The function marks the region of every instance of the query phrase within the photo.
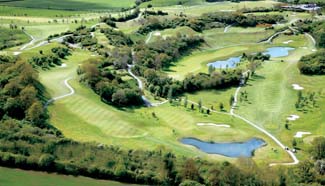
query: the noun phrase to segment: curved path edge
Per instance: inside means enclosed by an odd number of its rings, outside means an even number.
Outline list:
[[[237,104],[237,100],[238,94],[241,88],[241,86],[239,86],[236,90],[234,98],[234,102],[230,111],[230,113],[231,115],[244,121],[255,128],[269,137],[277,144],[289,154],[293,161],[294,162],[284,163],[272,163],[268,164],[271,166],[280,165],[295,165],[299,163],[299,161],[295,154],[291,151],[284,145],[274,136],[270,133],[264,129],[260,127],[254,123],[243,117],[239,115],[234,113],[234,110]]]
[[[74,91],[73,87],[67,82],[72,79],[71,77],[64,80],[64,85],[69,89],[69,93],[61,95],[62,96],[58,96],[51,99],[46,102],[45,107],[47,107],[47,106],[55,101],[59,100],[72,95],[75,94],[75,89]]]

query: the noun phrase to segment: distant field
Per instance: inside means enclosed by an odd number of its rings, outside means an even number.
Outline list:
[[[46,9],[67,10],[103,10],[107,9],[114,10],[119,10],[122,8],[128,8],[133,6],[135,1],[133,0],[123,0],[119,1],[113,0],[94,0],[90,1],[86,0],[58,0],[52,1],[54,0],[41,0],[43,1],[35,0],[25,0],[21,1],[11,0],[0,0],[0,5],[14,6],[17,7],[35,8]]]
[[[0,167],[0,185],[3,186],[134,186],[136,185],[103,180],[97,180],[89,178],[79,176],[79,177],[60,175],[54,174],[50,174],[43,172],[27,171],[23,170]]]
[[[0,6],[0,15],[3,16],[26,16],[45,17],[62,17],[75,16],[73,15],[84,13],[83,11],[70,11],[62,10],[42,9],[36,8],[17,7],[12,7],[14,6],[8,3],[9,6]],[[3,5],[3,2],[0,1],[0,5]]]
[[[3,27],[0,26],[0,50],[3,49],[15,46],[20,45],[29,41],[30,38],[20,29],[11,30],[11,29]]]

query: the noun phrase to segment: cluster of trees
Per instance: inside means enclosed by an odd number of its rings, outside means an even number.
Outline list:
[[[134,43],[133,42],[130,38],[129,36],[125,35],[122,31],[118,31],[110,28],[104,28],[106,29],[101,29],[100,32],[104,34],[107,38],[109,40],[109,44],[115,46],[126,46],[124,45],[130,46]]]
[[[141,12],[139,8],[138,7],[134,9],[127,12],[123,12],[125,13],[116,18],[111,16],[112,15],[101,17],[100,18],[100,22],[106,23],[108,25],[114,28],[116,28],[116,22],[123,22],[131,20],[137,18],[140,14]]]
[[[169,14],[166,12],[161,11],[163,10],[152,11],[154,10],[145,10],[143,13],[144,17],[151,15],[155,15],[156,17],[156,15],[161,16],[165,16]]]
[[[37,57],[36,55],[29,59],[29,63],[36,67],[37,66],[42,68],[45,69],[52,67],[56,65],[61,65],[62,63],[62,59],[65,59],[66,56],[70,55],[70,52],[68,48],[64,47],[55,47],[51,49],[51,53],[49,54],[44,54],[42,50],[38,53],[40,53]]]
[[[308,92],[305,96],[302,92],[303,91],[299,91],[298,94],[297,103],[296,101],[295,106],[297,110],[301,110],[305,112],[306,112],[308,107],[313,108],[315,108],[317,103],[317,97],[315,92],[309,93]]]
[[[320,48],[325,48],[325,22],[323,21],[317,21],[313,22],[312,20],[303,20],[305,21],[301,21],[297,23],[296,23],[298,27],[301,32],[309,32],[314,37],[317,42],[317,46]]]
[[[110,20],[114,22],[123,22],[128,21],[134,19],[138,17],[140,13],[140,9],[138,7],[134,9],[129,11],[130,12],[124,12],[124,14],[119,16],[120,17],[114,18],[116,17],[109,17]]]
[[[47,114],[43,108],[42,102],[37,98],[41,96],[41,88],[42,88],[37,80],[38,75],[31,65],[30,65],[24,61],[16,61],[16,59],[6,56],[0,56],[0,98],[0,121],[9,118],[20,120],[24,120],[33,124],[40,127],[44,127],[46,119],[48,118]]]
[[[97,39],[94,37],[92,37],[91,32],[94,32],[95,30],[95,28],[88,28],[85,26],[79,26],[73,33],[72,31],[72,35],[69,35],[63,39],[63,41],[68,43],[75,44],[80,43],[82,47],[89,47],[97,44]]]
[[[112,104],[119,107],[128,106],[136,106],[144,104],[141,98],[141,92],[137,86],[133,82],[133,80],[125,81],[122,80],[122,76],[126,74],[119,74],[113,69],[110,67],[115,67],[115,69],[123,69],[127,68],[127,64],[131,62],[132,58],[130,50],[124,48],[120,49],[115,48],[112,52],[112,55],[104,59],[90,60],[78,69],[78,73],[80,76],[80,81],[85,83],[97,93],[101,97],[102,101]]]
[[[286,19],[281,15],[267,15],[269,14],[264,15],[260,15],[258,16],[250,14],[247,15],[235,13],[214,12],[213,13],[209,13],[203,14],[200,18],[200,20],[207,24],[208,23],[219,22],[224,23],[229,25],[231,24],[239,26],[248,27],[254,27],[259,24],[275,24],[278,22],[282,22]]]
[[[248,14],[250,15],[246,15],[237,13],[213,12],[215,13],[206,13],[199,17],[189,18],[182,17],[178,17],[171,19],[164,19],[160,20],[156,18],[151,18],[147,19],[143,26],[139,27],[138,33],[142,34],[146,34],[154,30],[161,30],[171,28],[175,28],[181,26],[188,26],[194,30],[200,32],[204,30],[222,26],[225,24],[231,24],[239,26],[248,27],[253,27],[259,24],[274,24],[278,22],[281,22],[285,20],[282,15],[259,15],[259,16]]]
[[[311,75],[324,75],[325,73],[325,49],[322,49],[312,54],[305,56],[302,57],[298,63],[298,67],[301,73]]]
[[[135,46],[134,51],[135,51],[134,58],[135,63],[138,65],[144,66],[148,68],[160,69],[164,67],[169,67],[172,61],[174,61],[186,53],[198,47],[204,41],[202,37],[198,36],[189,36],[178,33],[176,37],[169,37],[165,39],[160,38],[160,40],[154,43],[145,44],[141,43]]]

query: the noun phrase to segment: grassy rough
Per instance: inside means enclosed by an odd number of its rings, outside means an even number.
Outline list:
[[[23,170],[0,167],[0,180],[1,186],[22,186],[20,185],[29,186],[72,186],[88,185],[95,186],[136,186],[132,184],[127,184],[111,181],[101,180],[97,180],[80,176],[78,177],[61,175],[44,173],[45,172],[25,171]]]

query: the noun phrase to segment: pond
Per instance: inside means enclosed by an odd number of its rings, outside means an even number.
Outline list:
[[[272,57],[270,58],[284,57],[289,55],[289,51],[294,50],[294,48],[288,47],[273,47],[269,48],[265,51],[267,52],[263,52],[264,56],[266,54],[268,54]]]
[[[229,157],[252,157],[254,153],[255,150],[267,144],[262,139],[254,138],[253,138],[245,142],[236,142],[224,143],[206,142],[193,138],[184,138],[180,140],[182,143],[187,145],[191,145],[199,149],[200,150],[209,154],[217,154]]]
[[[207,64],[208,66],[212,66],[216,68],[235,68],[240,61],[241,57],[241,56],[237,57],[230,57],[230,58],[226,60],[222,60],[213,62]],[[294,50],[294,48],[288,47],[270,47],[272,48],[267,48],[265,52],[261,52],[265,55],[265,54],[269,54],[271,58],[284,57],[289,55],[289,51]]]

